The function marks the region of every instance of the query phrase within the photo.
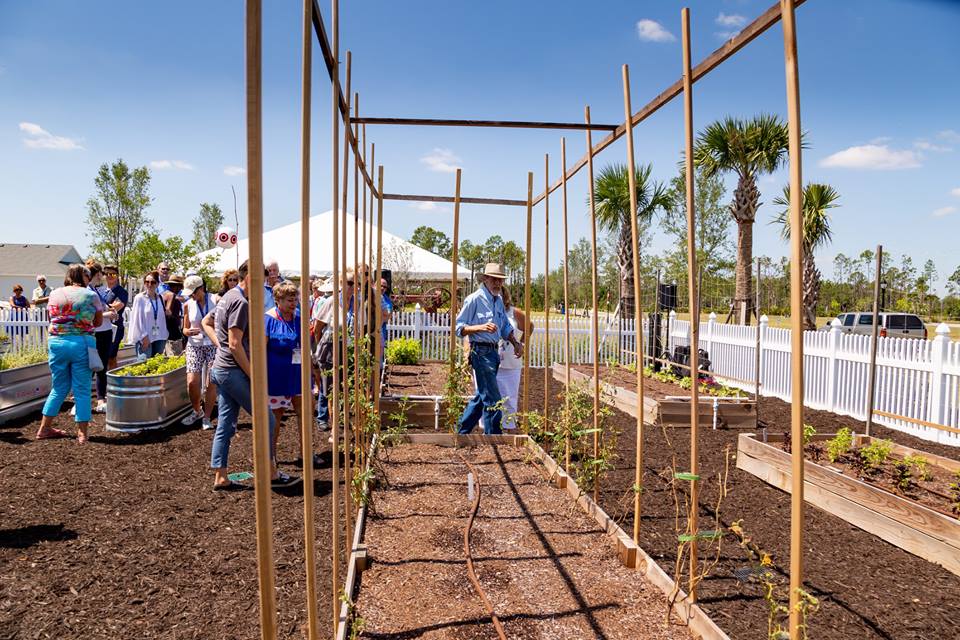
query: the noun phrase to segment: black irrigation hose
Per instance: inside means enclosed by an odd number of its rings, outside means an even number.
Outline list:
[[[464,532],[464,547],[468,576],[475,590],[481,599],[487,614],[491,617],[492,622],[498,634],[499,640],[507,640],[503,627],[493,608],[492,604],[480,584],[474,569],[470,546],[470,533],[480,504],[481,494],[481,486],[479,476],[475,468],[458,451],[457,455],[474,476],[476,492],[468,522]]]

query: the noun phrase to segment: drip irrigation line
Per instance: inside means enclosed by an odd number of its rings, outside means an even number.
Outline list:
[[[476,516],[478,512],[481,498],[481,484],[479,475],[474,467],[464,457],[458,450],[457,454],[460,459],[473,475],[475,483],[476,492],[467,525],[464,531],[464,551],[469,579],[480,598],[488,615],[490,616],[497,633],[499,640],[507,640],[502,624],[494,611],[493,606],[482,587],[475,572],[470,547],[470,534]]]

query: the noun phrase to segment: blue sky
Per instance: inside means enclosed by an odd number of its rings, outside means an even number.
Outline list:
[[[245,235],[243,2],[90,3],[0,0],[0,214],[5,222],[2,242],[73,242],[83,253],[90,244],[83,225],[97,167],[121,157],[131,164],[153,166],[151,214],[165,234],[190,235],[190,221],[203,201],[217,202],[232,216],[231,184],[238,190],[241,235]],[[811,146],[804,156],[804,179],[831,183],[840,192],[842,207],[834,211],[834,243],[817,254],[826,273],[836,252],[855,254],[880,242],[895,255],[910,254],[917,265],[934,258],[942,279],[960,264],[955,247],[960,225],[960,88],[956,76],[960,50],[960,3],[929,0],[809,0],[797,10],[803,123]],[[588,9],[581,2],[380,2],[341,2],[342,51],[353,50],[353,84],[365,115],[580,121],[588,103],[596,123],[623,120],[620,64],[630,64],[636,110],[680,76],[680,1],[608,2]],[[543,190],[543,153],[551,154],[551,178],[558,177],[560,132],[480,129],[367,127],[390,192],[451,194],[455,183],[449,166],[463,167],[463,195],[525,198],[527,171],[534,170],[536,191]],[[267,229],[290,222],[299,216],[300,3],[264,2],[264,204]],[[728,114],[786,113],[782,33],[778,25],[694,86],[695,127]],[[691,2],[694,62],[771,5],[771,0]],[[657,180],[674,176],[683,140],[682,104],[677,99],[634,131],[639,162],[652,162]],[[313,211],[330,209],[329,177],[330,94],[319,51],[315,45]],[[496,232],[522,244],[524,228],[520,209],[464,206],[461,237],[479,241]],[[385,228],[406,238],[421,223],[452,231],[449,207],[426,210],[395,201],[385,207]],[[755,254],[781,256],[787,249],[769,222],[775,211],[765,204],[755,229]],[[586,170],[570,182],[571,240],[590,232],[585,212]],[[559,195],[551,198],[551,263],[560,256]],[[760,181],[763,202],[770,202],[787,180],[784,172]],[[542,270],[542,207],[535,212],[534,272]],[[567,131],[568,163],[584,154],[585,134]],[[625,160],[625,144],[617,143],[595,159],[598,167]],[[653,250],[663,250],[667,240],[657,236]]]

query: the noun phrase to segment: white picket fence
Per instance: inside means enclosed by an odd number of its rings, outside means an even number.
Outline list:
[[[949,427],[960,430],[960,343],[949,340],[949,328],[941,323],[933,340],[878,338],[875,410]],[[815,409],[823,409],[862,420],[866,418],[871,337],[842,333],[838,325],[829,330],[804,332],[804,404]],[[700,327],[700,348],[708,351],[713,371],[728,384],[753,392],[756,373],[757,328],[717,323],[715,313]],[[760,393],[790,402],[791,394],[791,333],[790,329],[769,327],[764,315],[760,325]],[[927,440],[960,446],[960,433],[876,415],[876,422]],[[677,320],[672,313],[668,323],[668,346],[689,345],[689,321]],[[850,424],[855,429],[861,425]]]
[[[47,332],[49,325],[49,318],[45,308],[37,308],[33,307],[25,309],[13,308],[0,308],[0,342],[9,345],[9,349],[32,348],[46,348]]]

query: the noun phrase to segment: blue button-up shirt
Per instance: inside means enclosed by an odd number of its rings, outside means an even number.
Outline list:
[[[463,338],[463,330],[465,326],[484,324],[488,322],[494,323],[498,330],[494,333],[483,332],[470,334],[469,339],[472,345],[478,343],[496,345],[500,338],[507,340],[514,330],[508,319],[501,296],[495,296],[487,289],[485,285],[481,285],[475,292],[467,296],[457,318],[456,327],[456,335]]]

